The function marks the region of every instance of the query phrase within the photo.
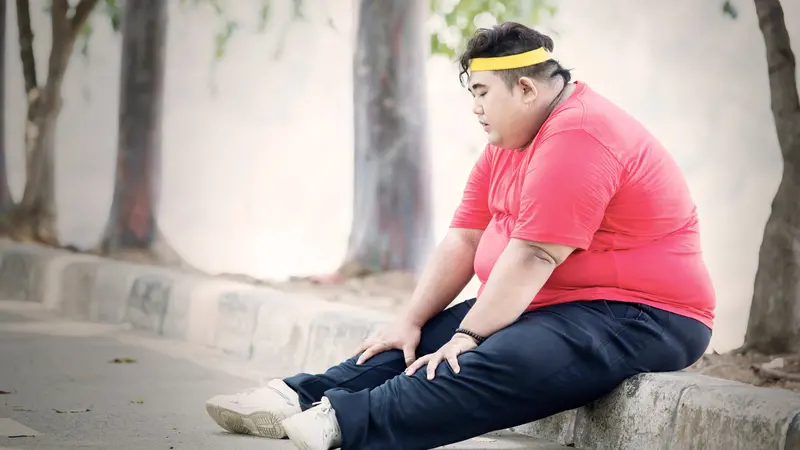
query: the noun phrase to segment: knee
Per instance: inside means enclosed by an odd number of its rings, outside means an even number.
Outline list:
[[[362,364],[360,367],[389,366],[396,367],[397,371],[403,371],[405,368],[405,362],[403,352],[399,350],[389,350],[376,354]],[[361,355],[361,353],[347,360],[345,364],[356,366],[356,363]]]

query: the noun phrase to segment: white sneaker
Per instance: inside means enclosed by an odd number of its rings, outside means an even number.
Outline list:
[[[276,439],[281,439],[287,436],[280,421],[301,412],[298,395],[287,385],[281,380],[273,380],[263,386],[246,390],[237,394],[216,396],[206,401],[206,409],[211,418],[221,427],[231,433],[253,435]]]
[[[339,448],[342,441],[341,432],[335,412],[326,396],[321,401],[313,407],[301,413],[284,420],[282,424],[289,439],[301,450],[329,450]]]

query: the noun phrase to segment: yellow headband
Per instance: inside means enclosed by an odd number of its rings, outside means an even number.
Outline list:
[[[535,65],[552,59],[552,55],[543,47],[523,53],[500,57],[480,58],[472,59],[470,63],[470,72],[485,71],[491,71],[513,69]]]

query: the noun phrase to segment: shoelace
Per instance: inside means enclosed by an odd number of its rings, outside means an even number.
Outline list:
[[[331,403],[327,397],[323,397],[320,402],[313,403],[312,406],[319,406],[316,415],[324,420],[328,422],[329,426],[323,427],[323,439],[326,443],[330,443],[335,439],[340,439],[340,430],[337,421],[329,416],[332,411],[333,411]]]
[[[318,413],[322,415],[326,415],[331,411],[332,407],[331,403],[327,397],[323,397],[320,402],[313,403],[312,406],[320,406]]]

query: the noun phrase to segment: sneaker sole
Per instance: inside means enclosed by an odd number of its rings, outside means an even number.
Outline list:
[[[290,421],[282,425],[286,435],[296,447],[300,450],[311,450],[309,446],[300,438],[298,430],[294,428]]]
[[[248,414],[242,414],[218,405],[210,404],[206,404],[206,408],[209,415],[218,425],[227,431],[236,434],[240,434],[251,435],[274,439],[282,439],[286,437],[286,433],[280,422],[286,418],[281,414],[269,411],[258,411]]]

